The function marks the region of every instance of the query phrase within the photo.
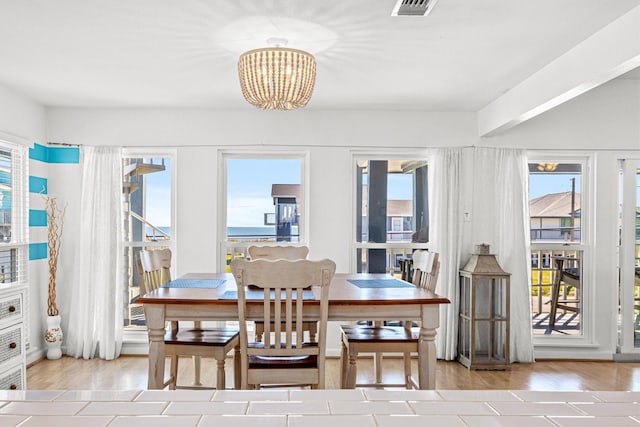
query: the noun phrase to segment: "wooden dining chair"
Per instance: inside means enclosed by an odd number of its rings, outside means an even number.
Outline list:
[[[226,381],[225,368],[226,355],[234,348],[236,352],[234,363],[235,367],[234,378],[235,387],[239,388],[239,330],[230,328],[202,328],[200,322],[196,321],[193,328],[178,328],[178,322],[171,322],[171,327],[164,336],[165,355],[170,357],[170,374],[164,385],[172,389],[178,388],[177,383],[179,356],[192,356],[194,360],[194,386],[200,388],[201,357],[210,357],[216,360],[217,366],[216,389],[224,389]],[[171,253],[170,249],[158,249],[154,250],[140,250],[139,259],[146,293],[154,290],[170,282]]]
[[[376,321],[373,326],[351,325],[341,325],[342,346],[341,363],[341,388],[370,387],[394,387],[419,388],[411,373],[411,354],[418,351],[418,334],[412,330],[412,322],[406,321],[400,326],[395,326]],[[416,250],[413,254],[413,272],[412,282],[415,286],[434,291],[436,287],[440,263],[438,253],[424,250]],[[382,362],[384,353],[402,353],[404,365],[404,384],[399,384],[382,383]],[[367,384],[357,384],[357,358],[360,353],[374,353],[375,383]]]
[[[282,259],[294,260],[299,259],[306,259],[310,249],[306,246],[250,246],[248,249],[248,253],[251,260],[260,259],[267,259],[271,260]],[[303,331],[308,333],[312,341],[316,340],[317,330],[317,322],[303,322]],[[264,331],[264,324],[261,322],[255,322],[255,340],[259,342],[262,338]]]
[[[238,289],[238,310],[240,325],[241,371],[241,389],[259,388],[263,385],[309,385],[313,388],[325,388],[325,362],[329,288],[336,267],[334,262],[327,259],[318,261],[304,260],[254,260],[234,259],[230,264]],[[265,331],[262,343],[248,340],[247,323],[256,317],[264,322]],[[317,341],[304,340],[303,322],[309,315],[318,320]]]

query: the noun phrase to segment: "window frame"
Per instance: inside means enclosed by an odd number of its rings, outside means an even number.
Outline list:
[[[240,250],[245,256],[248,247],[257,243],[252,241],[231,243],[227,241],[228,183],[228,173],[227,160],[231,159],[238,160],[297,160],[301,161],[300,174],[300,185],[303,192],[299,208],[302,213],[298,227],[298,242],[270,242],[271,245],[304,246],[308,244],[310,218],[309,205],[310,190],[309,167],[310,154],[308,150],[293,150],[285,149],[281,150],[275,149],[267,151],[249,149],[245,150],[223,149],[218,151],[218,191],[219,197],[218,224],[218,245],[220,249],[216,264],[217,271],[225,271],[227,267],[226,258],[227,250]]]
[[[150,147],[138,148],[140,147],[131,147],[122,149],[122,160],[129,158],[169,158],[171,162],[171,185],[170,183],[171,201],[170,207],[171,215],[171,232],[169,240],[157,241],[128,241],[125,236],[123,242],[123,248],[126,250],[130,248],[141,247],[166,247],[172,250],[172,262],[171,273],[173,278],[178,257],[177,246],[178,237],[177,222],[176,194],[177,184],[177,150],[172,148]],[[123,326],[123,341],[131,343],[138,342],[148,339],[146,326],[131,325],[127,326]],[[123,205],[123,217],[127,216]],[[127,285],[129,282],[129,275],[127,272]]]
[[[595,293],[593,276],[595,271],[593,255],[594,217],[595,210],[593,193],[594,185],[593,163],[595,154],[588,152],[533,151],[535,152],[528,152],[527,163],[552,162],[581,164],[581,177],[580,230],[581,236],[580,241],[572,242],[557,241],[559,242],[548,241],[536,242],[531,240],[530,247],[531,253],[543,250],[554,251],[576,251],[582,253],[581,262],[581,309],[580,314],[581,334],[571,335],[547,335],[533,334],[534,346],[545,347],[572,347],[597,346],[595,339],[595,309],[593,301]],[[541,266],[545,262],[541,259]],[[531,292],[531,281],[529,284]]]
[[[623,197],[618,203],[622,210],[619,224],[618,255],[618,287],[619,297],[617,302],[618,312],[618,322],[617,329],[618,333],[617,346],[617,353],[636,355],[640,354],[640,346],[635,346],[635,330],[634,323],[636,319],[635,298],[635,260],[628,257],[632,254],[636,254],[637,236],[637,210],[630,206],[638,206],[640,202],[636,197],[636,191],[635,183],[640,165],[640,157],[636,154],[630,154],[617,159],[619,178],[619,197]],[[629,203],[632,199],[636,203]],[[628,230],[634,230],[633,234]]]
[[[0,132],[0,146],[11,151],[12,202],[11,225],[11,240],[0,242],[0,249],[16,249],[16,280],[9,283],[0,284],[0,290],[4,291],[24,289],[23,313],[29,313],[30,307],[29,269],[29,201],[30,197],[29,184],[29,144],[26,140],[18,139]],[[28,349],[30,344],[30,328],[29,321],[24,321],[24,336],[26,348]]]
[[[351,197],[352,203],[351,240],[352,244],[350,262],[350,271],[356,273],[358,264],[358,250],[377,249],[384,249],[394,251],[402,251],[406,252],[418,249],[429,249],[430,243],[398,242],[372,243],[374,242],[358,242],[357,229],[356,225],[357,221],[357,194],[357,190],[356,186],[358,181],[356,165],[358,161],[367,160],[365,161],[378,160],[382,161],[405,160],[425,161],[429,167],[429,157],[426,150],[395,149],[392,151],[387,150],[373,151],[352,151],[350,164],[351,170]],[[396,259],[397,254],[394,254],[394,259]]]

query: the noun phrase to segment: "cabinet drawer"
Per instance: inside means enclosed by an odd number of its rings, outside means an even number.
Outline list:
[[[9,296],[0,298],[0,326],[6,325],[11,323],[22,319],[23,313],[22,294],[18,294]]]
[[[23,340],[22,334],[23,334],[22,324],[20,324],[1,330],[0,331],[0,364],[9,363],[13,360],[22,358],[23,346],[22,340]]]
[[[21,366],[17,366],[0,374],[0,390],[20,390],[24,389],[24,371]]]

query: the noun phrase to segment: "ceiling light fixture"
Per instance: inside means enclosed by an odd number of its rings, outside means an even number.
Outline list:
[[[267,44],[275,44],[275,47],[271,47],[252,50],[244,53],[240,57],[238,63],[239,80],[244,98],[252,105],[265,109],[277,109],[290,110],[306,106],[312,95],[315,83],[316,65],[314,56],[304,51],[283,47],[287,41],[282,39],[270,39]]]
[[[558,166],[558,163],[539,163],[537,167],[538,170],[544,172],[552,172],[556,170]]]

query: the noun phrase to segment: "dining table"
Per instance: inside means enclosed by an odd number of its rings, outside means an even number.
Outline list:
[[[412,284],[387,274],[373,274],[365,273],[355,274],[335,273],[330,285],[328,308],[328,321],[347,322],[366,320],[376,321],[395,320],[415,321],[419,323],[418,368],[418,384],[421,389],[434,389],[436,382],[436,331],[439,326],[439,305],[451,303],[448,299],[426,289],[416,287]],[[237,287],[232,273],[188,273],[165,285],[140,297],[137,302],[143,304],[149,340],[148,389],[160,389],[164,388],[165,357],[164,340],[166,323],[178,321],[238,321]],[[259,320],[262,313],[263,299],[247,299],[247,318]],[[319,320],[319,301],[305,301],[305,320]],[[319,290],[312,287],[311,292],[319,299]]]

